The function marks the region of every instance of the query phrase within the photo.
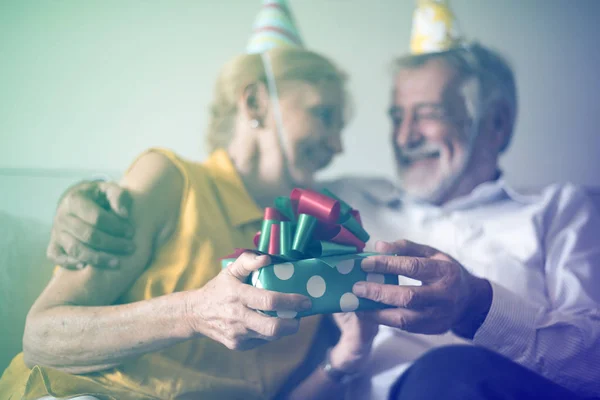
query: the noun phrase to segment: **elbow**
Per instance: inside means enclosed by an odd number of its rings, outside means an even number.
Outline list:
[[[54,367],[43,361],[48,359],[47,355],[52,346],[48,345],[48,331],[44,332],[44,327],[39,315],[35,313],[32,309],[27,316],[22,343],[23,349],[23,357],[25,365],[29,368],[31,368],[37,365],[43,366]]]
[[[105,360],[97,361],[91,360],[84,350],[77,346],[71,335],[67,340],[65,334],[60,334],[56,324],[56,317],[48,314],[45,310],[36,310],[34,306],[27,316],[23,338],[23,359],[26,366],[31,369],[35,366],[40,366],[52,368],[62,372],[73,374],[84,374],[102,371],[120,365],[120,363],[109,362]]]
[[[35,365],[40,365],[37,361],[36,363],[35,355],[34,355],[30,352],[23,349],[23,359],[25,364],[27,368],[32,369]]]
[[[24,336],[23,341],[23,359],[26,366],[30,369],[36,366],[41,366],[54,367],[44,362],[44,357],[36,346],[31,344],[27,339],[27,336]]]
[[[23,347],[23,359],[24,363],[28,369],[32,369],[36,366],[47,367],[56,369],[61,370],[61,369],[47,362],[43,355],[36,351],[36,350],[26,346],[24,340]]]
[[[97,372],[116,367],[120,363],[96,363],[90,364],[86,361],[72,359],[73,352],[78,352],[73,349],[66,349],[60,346],[56,342],[56,338],[51,338],[51,327],[46,324],[42,315],[30,312],[27,317],[23,339],[23,359],[26,366],[30,369],[36,366],[48,367],[63,372],[76,375]]]
[[[22,339],[23,355],[24,362],[29,369],[36,365],[41,365],[39,361],[39,356],[37,342],[38,342],[37,338],[39,335],[37,331],[38,322],[35,314],[31,309],[27,316],[23,337]]]
[[[23,359],[27,368],[31,369],[36,366],[48,367],[62,372],[77,375],[98,372],[119,366],[120,364],[116,363],[97,365],[76,365],[65,360],[61,363],[62,358],[42,351],[34,346],[30,347],[26,345],[24,339],[23,348]]]
[[[49,362],[41,357],[37,357],[35,353],[23,351],[23,356],[24,362],[27,368],[31,369],[36,366],[47,367],[62,372],[75,375],[79,375],[103,371],[118,366],[117,364],[104,365],[100,366],[74,366],[60,365],[56,363]]]
[[[31,369],[35,366],[40,366],[54,368],[62,371],[59,360],[63,358],[60,353],[60,348],[57,344],[52,336],[52,331],[57,329],[48,323],[50,318],[44,317],[44,311],[36,310],[35,305],[27,315],[22,344],[23,350],[23,359],[26,366]]]

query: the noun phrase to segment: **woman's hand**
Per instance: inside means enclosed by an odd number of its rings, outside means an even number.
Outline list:
[[[334,320],[341,331],[341,335],[339,341],[332,349],[330,355],[330,361],[333,368],[352,374],[359,371],[364,362],[369,356],[374,338],[378,331],[379,325],[366,316],[363,312],[339,313],[333,315]]]
[[[297,312],[311,309],[311,302],[308,297],[297,294],[286,294],[256,288],[244,282],[252,272],[271,263],[269,257],[246,252],[203,287],[189,294],[187,307],[187,317],[194,332],[201,334],[221,343],[230,349],[246,350],[297,332],[299,325],[299,320],[269,317],[255,310]]]

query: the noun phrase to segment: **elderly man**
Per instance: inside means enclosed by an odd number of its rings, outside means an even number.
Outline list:
[[[353,392],[360,398],[380,398],[405,367],[401,362],[416,359],[427,349],[466,341],[481,347],[450,347],[426,355],[405,374],[394,391],[399,398],[577,398],[549,381],[587,395],[600,394],[600,243],[600,217],[583,192],[571,186],[551,186],[535,197],[518,194],[503,181],[497,160],[510,142],[517,108],[514,79],[510,67],[497,53],[477,44],[442,52],[407,56],[398,60],[391,100],[392,141],[399,175],[398,187],[384,181],[348,179],[332,183],[331,189],[360,209],[367,228],[377,239],[405,238],[431,247],[408,242],[378,243],[376,250],[401,256],[381,256],[363,261],[363,270],[395,273],[422,281],[422,286],[409,285],[393,286],[370,283],[356,284],[354,294],[398,307],[373,313],[376,322],[396,329],[382,327],[375,343],[369,367],[371,382],[357,380]],[[401,397],[414,390],[416,397]],[[520,368],[508,358],[530,369]],[[546,377],[547,382],[530,370]]]
[[[411,240],[376,243],[375,250],[385,254],[364,260],[364,270],[397,274],[405,279],[399,287],[363,281],[354,286],[355,295],[395,306],[370,313],[373,320],[383,326],[374,342],[370,363],[361,376],[347,375],[341,366],[327,365],[331,378],[345,384],[349,398],[385,398],[392,388],[391,397],[402,399],[521,399],[548,398],[565,399],[600,395],[600,244],[600,216],[582,192],[571,186],[551,186],[535,197],[516,193],[503,180],[497,160],[510,143],[517,111],[516,88],[512,70],[500,55],[482,45],[462,43],[402,57],[396,63],[389,113],[392,124],[391,144],[394,148],[399,180],[347,178],[323,184],[361,210],[365,226],[376,240]],[[128,194],[113,183],[87,182],[72,188],[60,204],[49,249],[50,258],[67,267],[89,263],[98,267],[118,267],[118,254],[134,251],[128,238],[134,233],[127,221]]]

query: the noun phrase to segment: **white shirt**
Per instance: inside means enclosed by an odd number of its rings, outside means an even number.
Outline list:
[[[353,178],[329,182],[326,186],[360,211],[366,229],[371,235],[371,241],[406,239],[433,247],[452,256],[473,274],[490,280],[493,291],[493,300],[488,316],[474,337],[473,343],[493,350],[535,371],[557,383],[584,395],[600,395],[600,215],[582,191],[570,185],[548,187],[541,195],[525,196],[514,192],[501,180],[483,183],[467,196],[452,201],[440,207],[406,201],[392,183],[382,180]],[[418,335],[382,326],[376,338],[365,378],[355,381],[348,391],[353,399],[386,399],[391,386],[408,365],[426,351],[440,345],[467,342],[449,333],[445,335]]]

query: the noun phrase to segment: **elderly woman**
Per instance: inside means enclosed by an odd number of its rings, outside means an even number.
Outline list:
[[[243,283],[251,272],[269,263],[268,257],[246,253],[223,271],[217,259],[235,248],[250,248],[263,215],[262,208],[271,204],[275,196],[287,194],[294,185],[310,185],[315,173],[329,164],[333,156],[342,151],[341,139],[346,103],[344,74],[325,57],[300,48],[276,48],[267,52],[279,92],[276,100],[269,88],[261,54],[244,54],[225,65],[217,81],[207,138],[213,152],[205,162],[186,161],[170,151],[153,149],[142,154],[127,171],[121,184],[131,192],[135,204],[131,217],[136,224],[135,253],[121,259],[120,269],[85,268],[77,270],[59,269],[28,314],[23,353],[17,356],[0,380],[0,398],[31,399],[85,396],[101,399],[206,399],[317,398],[343,392],[330,367],[349,373],[357,370],[370,348],[377,327],[350,313],[333,318],[342,332],[336,338],[326,326],[332,319],[316,316],[300,320],[268,317],[254,310],[301,311],[311,307],[310,299],[300,295],[269,292]],[[327,353],[329,368],[316,368]],[[277,129],[282,123],[285,133]]]

